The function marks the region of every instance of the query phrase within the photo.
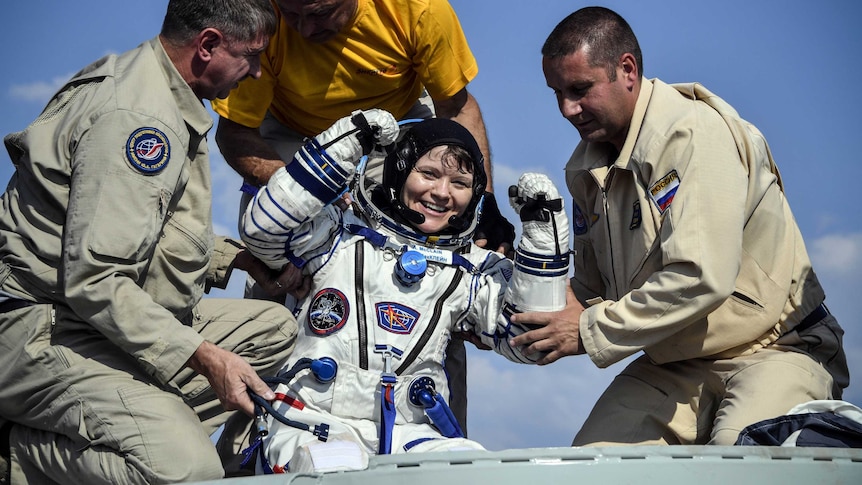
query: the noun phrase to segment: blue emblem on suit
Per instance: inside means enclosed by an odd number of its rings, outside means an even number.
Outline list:
[[[419,317],[419,313],[415,310],[395,302],[382,302],[375,305],[378,324],[380,327],[390,332],[398,334],[409,334],[412,330]]]
[[[167,166],[170,156],[170,146],[167,136],[161,131],[152,127],[143,127],[134,131],[130,136],[126,144],[126,154],[127,158],[133,167],[144,173],[153,174],[162,170]]]

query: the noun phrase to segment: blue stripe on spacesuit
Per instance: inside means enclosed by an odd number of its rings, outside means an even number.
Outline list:
[[[312,195],[324,204],[328,204],[339,198],[347,188],[347,182],[350,174],[339,166],[320,146],[313,138],[298,151],[292,163],[286,164],[286,169],[295,180]]]
[[[387,245],[388,237],[368,227],[355,224],[345,224],[345,229],[352,233],[363,237],[374,246],[378,248],[385,248]],[[452,265],[463,268],[472,274],[477,272],[475,266],[468,260],[461,255],[445,249],[439,248],[428,248],[417,246],[409,246],[415,249],[425,254],[431,249],[439,253],[446,253],[447,257],[451,253],[452,261]],[[401,247],[394,246],[394,249],[398,249],[405,250],[408,246],[405,245]],[[433,258],[434,261],[442,263],[444,258]]]
[[[475,267],[465,258],[459,254],[455,253],[453,255],[453,263],[457,266],[461,267],[465,269],[471,273],[476,273]]]
[[[411,441],[403,445],[403,447],[402,447],[404,451],[408,451],[414,447],[420,444],[425,442],[440,439],[438,438],[433,438],[427,437],[425,438],[421,438],[414,440]]]
[[[284,232],[276,233],[268,230],[259,223],[255,214],[256,211],[249,211],[252,225],[261,232],[268,235],[280,237],[286,236],[291,229],[279,223],[276,218],[275,218],[258,203],[256,198],[255,202],[266,217],[273,222],[280,228],[284,230]],[[246,236],[251,236],[247,230],[245,232]]]
[[[344,227],[350,232],[363,237],[376,247],[381,248],[385,247],[388,238],[374,230],[365,226],[354,224],[348,224]]]
[[[298,163],[287,164],[287,170],[298,183],[314,197],[323,203],[328,204],[337,199],[341,194],[341,190],[347,187],[335,187],[326,185],[324,181],[315,177],[307,170]]]
[[[524,251],[519,247],[516,251],[514,263],[517,269],[526,274],[544,277],[548,277],[559,276],[567,274],[569,267],[569,252],[562,255],[541,255]]]
[[[382,354],[384,365],[384,370],[381,374],[380,403],[380,415],[381,423],[379,431],[378,454],[391,454],[392,436],[393,428],[395,423],[397,411],[394,401],[395,391],[395,385],[397,381],[396,373],[392,373],[392,358],[402,358],[403,351],[391,345],[375,344],[374,352]]]
[[[272,203],[275,206],[286,216],[293,221],[298,225],[308,219],[307,215],[303,214],[301,218],[295,216],[288,210],[281,205],[272,195],[268,189],[264,191],[265,195]],[[258,200],[258,206],[277,224],[283,227],[285,227],[278,222],[279,218],[274,217],[263,208],[262,204]]]

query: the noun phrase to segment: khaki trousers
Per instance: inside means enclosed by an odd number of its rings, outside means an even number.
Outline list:
[[[653,364],[646,355],[634,360],[613,381],[597,402],[582,428],[574,438],[573,446],[599,446],[629,444],[697,444],[734,445],[742,428],[759,421],[783,415],[795,405],[814,400],[840,399],[840,387],[833,388],[833,381],[847,383],[847,369],[841,344],[842,331],[831,314],[808,332],[814,339],[789,335],[799,345],[791,346],[774,344],[748,355],[727,359],[696,359],[659,365]]]
[[[70,325],[62,325],[62,312],[57,311],[57,327],[52,327],[52,305],[35,305],[0,314],[0,416],[16,423],[10,434],[12,483],[79,483],[96,484],[163,483],[219,479],[225,474],[209,435],[231,415],[224,410],[204,377],[184,368],[164,387],[153,380],[134,359],[98,333],[82,325],[66,330]],[[276,374],[295,344],[296,322],[283,306],[265,302],[204,298],[195,309],[193,325],[204,338],[245,358],[263,376]]]

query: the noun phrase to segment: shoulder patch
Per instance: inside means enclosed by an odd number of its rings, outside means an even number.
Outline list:
[[[582,211],[578,205],[573,202],[573,231],[575,235],[581,235],[586,234],[588,230],[588,226],[587,221]]]
[[[134,131],[130,136],[126,145],[126,152],[127,158],[133,167],[146,174],[155,174],[162,170],[167,166],[170,156],[170,146],[167,136],[161,131],[152,127],[143,127]]]
[[[630,224],[629,229],[632,230],[636,229],[641,226],[642,220],[641,206],[640,199],[634,202],[632,209],[632,218]]]
[[[329,335],[335,333],[343,327],[349,316],[349,304],[344,294],[339,290],[332,288],[326,288],[317,292],[311,301],[308,314],[308,321],[309,329],[314,333],[318,335]]]
[[[398,334],[410,334],[419,317],[419,313],[415,310],[395,302],[383,302],[375,304],[378,326],[390,332]]]
[[[669,208],[680,185],[680,179],[676,170],[672,170],[649,188],[649,195],[661,213],[664,213]]]

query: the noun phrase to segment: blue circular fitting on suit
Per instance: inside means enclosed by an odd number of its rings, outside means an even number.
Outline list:
[[[408,250],[400,255],[396,263],[395,274],[399,281],[406,286],[411,286],[423,278],[427,269],[427,261],[425,256],[420,252],[413,250]]]
[[[312,361],[311,366],[312,371],[318,381],[324,383],[332,381],[335,377],[337,373],[337,363],[331,357],[324,357]]]
[[[408,398],[410,403],[417,407],[428,408],[432,407],[435,403],[434,396],[436,392],[435,384],[432,378],[425,376],[421,376],[414,379],[409,386]]]

